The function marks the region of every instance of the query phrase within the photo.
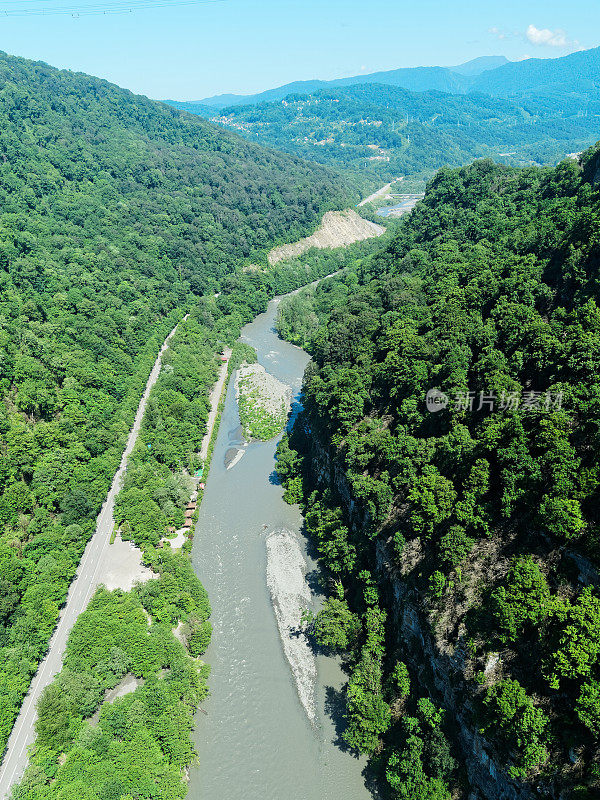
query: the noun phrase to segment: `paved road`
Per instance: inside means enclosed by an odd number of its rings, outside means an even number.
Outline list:
[[[35,737],[34,724],[37,716],[36,711],[37,702],[43,690],[60,670],[68,636],[79,614],[84,611],[100,581],[102,563],[105,558],[114,524],[113,512],[115,500],[122,484],[128,457],[132,451],[140,429],[149,394],[159,375],[162,356],[176,330],[177,325],[166,339],[156,360],[149,377],[132,426],[120,464],[98,518],[95,532],[84,552],[76,577],[70,587],[66,602],[61,612],[57,626],[51,639],[47,656],[41,663],[23,703],[10,737],[0,771],[0,798],[5,798],[9,793],[11,786],[21,778],[27,763],[29,746],[33,743]]]
[[[385,185],[374,193],[367,197],[357,204],[357,207],[361,207],[368,203],[372,202],[376,200],[381,197],[384,197],[390,190],[393,184],[403,180],[403,176],[395,179],[391,182]]]

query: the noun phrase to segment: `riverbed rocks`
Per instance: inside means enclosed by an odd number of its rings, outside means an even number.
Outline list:
[[[271,596],[283,649],[293,675],[299,697],[309,719],[314,722],[316,716],[315,701],[315,688],[317,676],[315,657],[310,644],[303,630],[299,628],[302,612],[310,608],[312,597],[306,578],[307,565],[297,536],[292,531],[281,529],[270,534],[266,539],[267,555],[267,583]]]

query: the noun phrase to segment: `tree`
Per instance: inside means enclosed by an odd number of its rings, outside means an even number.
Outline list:
[[[594,680],[590,680],[583,684],[579,697],[576,704],[576,713],[583,725],[588,728],[594,737],[597,737],[600,732],[600,684]]]
[[[452,568],[456,567],[467,558],[474,544],[474,540],[467,535],[465,529],[458,525],[454,525],[440,538],[440,555],[445,564]]]
[[[416,481],[409,494],[408,499],[411,506],[411,524],[416,535],[430,537],[442,523],[450,517],[456,497],[456,493],[451,482],[442,476],[434,466],[427,466],[420,477]]]
[[[347,689],[347,712],[348,724],[343,734],[344,741],[353,748],[363,753],[372,754],[378,746],[381,738],[389,727],[391,719],[390,706],[383,700],[381,685],[382,678],[381,663],[367,650],[352,673]]]
[[[540,509],[540,518],[545,528],[553,535],[562,540],[570,540],[578,538],[583,532],[586,526],[583,518],[580,504],[577,500],[546,496],[543,500]]]
[[[487,692],[484,702],[487,719],[486,730],[493,736],[499,732],[507,749],[517,751],[517,764],[509,767],[509,773],[516,777],[524,777],[546,761],[548,754],[544,744],[548,722],[547,718],[541,709],[537,708],[522,686],[514,679],[505,679],[493,685]]]
[[[401,662],[397,662],[392,672],[392,679],[395,690],[396,690],[401,698],[406,698],[409,696],[411,687],[410,682],[410,677],[405,663]]]
[[[530,555],[514,559],[504,584],[498,587],[491,595],[491,608],[495,626],[499,629],[499,636],[504,642],[515,641],[524,634],[526,627],[531,630],[549,615],[550,607],[550,592],[547,582],[538,565]]]
[[[189,652],[194,658],[204,654],[209,645],[212,633],[212,626],[209,620],[204,620],[203,622],[195,621],[191,626],[191,631],[187,643]]]
[[[545,674],[552,688],[558,689],[563,678],[573,679],[589,677],[600,656],[600,599],[595,595],[590,587],[585,587],[575,603],[554,597],[550,611],[550,628],[546,646],[548,654],[544,667]]]
[[[357,639],[361,631],[360,619],[351,612],[346,601],[335,597],[331,597],[326,600],[323,608],[316,616],[313,623],[314,636],[320,645],[331,649],[344,651],[355,645]]]

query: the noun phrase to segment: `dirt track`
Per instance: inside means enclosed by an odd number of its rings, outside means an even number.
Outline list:
[[[205,462],[208,454],[208,450],[212,434],[217,417],[219,403],[223,390],[227,376],[229,359],[231,355],[231,348],[226,348],[224,352],[225,361],[223,361],[220,370],[218,379],[211,391],[209,399],[210,409],[207,421],[207,429],[201,444],[200,456],[203,462]]]
[[[50,641],[48,653],[41,663],[33,679],[11,733],[0,771],[0,799],[8,795],[13,784],[20,779],[27,763],[28,757],[27,749],[35,739],[34,725],[37,717],[36,706],[42,692],[60,670],[69,634],[77,618],[85,609],[99,584],[105,581],[112,569],[110,537],[114,526],[113,510],[116,497],[121,488],[127,465],[127,460],[135,445],[151,390],[160,374],[162,357],[169,345],[170,340],[177,330],[177,325],[166,339],[158,355],[150,374],[122,455],[121,461],[97,520],[96,529],[85,550],[78,568],[77,574],[70,587],[65,604],[60,613],[56,628]],[[134,576],[143,578],[146,574]]]
[[[389,193],[393,184],[404,179],[400,177],[389,183],[384,186],[360,202],[357,207],[361,207],[380,198],[382,198]]]

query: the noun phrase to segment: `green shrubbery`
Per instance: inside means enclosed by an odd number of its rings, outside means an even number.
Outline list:
[[[451,753],[448,741],[443,732],[445,714],[427,698],[420,698],[416,705],[416,717],[406,716],[401,723],[399,741],[387,762],[386,779],[395,796],[402,800],[450,800],[451,793],[448,787],[448,780],[456,768],[456,763]]]
[[[548,753],[544,745],[547,735],[548,719],[541,709],[537,708],[522,686],[516,680],[506,679],[494,684],[487,692],[485,700],[485,711],[488,718],[486,730],[491,737],[502,742],[509,753],[517,752],[517,764],[509,767],[510,775],[525,777],[532,770],[538,768],[548,759]]]
[[[262,395],[252,384],[251,380],[241,378],[237,382],[239,392],[238,399],[238,407],[240,420],[245,437],[266,441],[275,437],[282,431],[286,424],[288,414],[285,404],[282,402],[280,411],[274,412],[266,407],[265,400]]]
[[[529,634],[548,615],[550,607],[550,593],[546,579],[539,567],[529,555],[515,560],[508,574],[504,585],[500,586],[492,593],[491,600],[492,613],[501,640],[514,642],[524,635],[527,626]]]
[[[345,651],[355,646],[362,629],[360,618],[351,612],[346,601],[335,597],[331,597],[326,600],[324,607],[316,616],[313,623],[313,634],[317,642],[322,646],[339,651]]]

